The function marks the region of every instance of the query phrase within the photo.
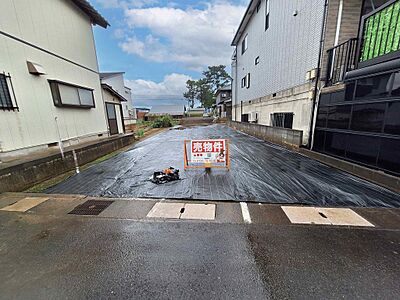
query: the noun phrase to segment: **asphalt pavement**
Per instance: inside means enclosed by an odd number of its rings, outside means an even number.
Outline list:
[[[400,299],[400,291],[398,280],[400,276],[400,237],[398,229],[368,228],[257,224],[238,224],[175,220],[171,221],[135,220],[65,215],[45,215],[30,211],[24,213],[0,212],[0,299]]]
[[[217,125],[191,127],[181,130],[169,130],[138,143],[128,150],[110,159],[95,165],[48,189],[47,193],[76,194],[107,197],[138,197],[235,201],[312,205],[323,206],[400,207],[400,195],[339,170],[322,164],[300,154],[233,130],[227,126],[216,124]],[[184,139],[226,138],[230,140],[231,171],[213,169],[211,173],[207,173],[203,170],[183,170],[184,157],[183,150]],[[181,169],[181,180],[161,185],[157,185],[149,181],[149,177],[155,172],[171,166]]]

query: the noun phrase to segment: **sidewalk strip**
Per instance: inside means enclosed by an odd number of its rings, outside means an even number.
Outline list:
[[[214,204],[198,204],[186,203],[184,207],[184,211],[180,214],[180,219],[205,220],[215,220],[215,215],[216,205]]]
[[[373,227],[375,226],[362,217],[352,210],[348,208],[332,208],[310,207],[286,206],[280,206],[286,215],[293,224],[312,224],[325,225],[348,226]]]
[[[179,219],[181,212],[184,208],[185,204],[183,203],[173,203],[157,202],[153,207],[147,215],[148,218],[164,218],[175,219]]]
[[[241,209],[244,222],[248,224],[252,223],[252,222],[249,211],[247,204],[248,203],[242,202],[240,202],[240,205]]]
[[[36,197],[27,197],[25,198],[20,200],[15,203],[5,207],[1,209],[0,210],[5,211],[24,212],[25,212],[34,207],[48,200],[50,198]]]
[[[331,221],[332,225],[354,226],[371,227],[375,227],[374,225],[358,214],[352,210],[348,208],[316,208],[319,213],[322,213]]]

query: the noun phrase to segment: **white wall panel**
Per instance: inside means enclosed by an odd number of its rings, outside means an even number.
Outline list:
[[[6,111],[0,110],[0,139],[2,152],[44,145],[59,141],[55,120],[56,116],[62,140],[68,140],[90,136],[96,137],[100,133],[107,132],[104,105],[102,100],[100,82],[98,73],[90,71],[20,42],[0,34],[0,72],[10,73],[20,111]],[[88,17],[79,10],[68,0],[0,0],[0,30],[32,43],[85,66],[96,71],[98,70],[91,25]],[[54,106],[48,80],[53,79],[94,89],[95,108],[90,109],[59,107]],[[28,74],[26,60],[41,64],[46,71],[46,75],[38,76]]]
[[[270,28],[265,32],[265,0],[263,0],[259,12],[254,11],[253,15],[239,42],[237,54],[237,69],[238,75],[234,83],[237,91],[236,104],[258,98],[295,86],[305,83],[306,72],[317,67],[321,28],[323,20],[324,0],[270,0]],[[251,87],[247,89],[240,86],[240,81],[247,73],[251,73]],[[248,49],[242,56],[241,52],[241,42],[246,34],[248,34]],[[254,61],[258,55],[261,63],[255,66]],[[296,17],[292,15],[295,10],[299,11]],[[235,79],[234,68],[232,74]]]

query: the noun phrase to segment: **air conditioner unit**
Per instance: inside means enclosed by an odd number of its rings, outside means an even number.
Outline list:
[[[252,112],[250,113],[249,114],[249,122],[253,123],[257,123],[258,121],[258,112]]]
[[[310,79],[313,80],[317,77],[317,68],[310,70]]]
[[[307,81],[312,80],[314,80],[315,79],[317,75],[317,71],[318,69],[316,68],[311,70],[310,70],[306,72],[306,79]]]

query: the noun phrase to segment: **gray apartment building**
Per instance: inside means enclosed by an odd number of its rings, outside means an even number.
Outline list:
[[[344,160],[399,176],[400,170],[400,0],[254,0],[250,3],[232,42],[235,49],[232,59],[232,121],[251,122],[269,126],[295,129],[303,131],[303,145],[316,151]]]
[[[250,3],[232,42],[235,47],[232,63],[232,76],[233,80],[232,91],[232,121],[252,122],[265,125],[297,129],[303,131],[303,143],[307,145],[310,125],[313,100],[313,93],[315,85],[312,80],[315,76],[318,63],[321,30],[324,20],[324,8],[325,0],[300,0],[296,1],[288,0],[254,0]]]

